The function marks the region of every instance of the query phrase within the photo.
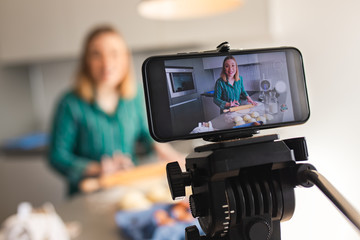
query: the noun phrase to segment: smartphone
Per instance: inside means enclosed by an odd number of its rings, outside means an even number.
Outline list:
[[[165,142],[174,140],[200,138],[210,138],[224,135],[239,136],[246,132],[299,124],[306,122],[310,116],[310,112],[301,51],[293,47],[241,50],[231,50],[227,52],[201,52],[154,56],[146,59],[142,66],[142,72],[149,129],[152,136],[156,141]]]

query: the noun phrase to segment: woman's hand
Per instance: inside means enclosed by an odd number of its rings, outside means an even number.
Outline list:
[[[101,187],[100,182],[98,178],[87,178],[83,180],[79,183],[79,188],[81,192],[85,193],[89,193],[94,192],[100,189],[101,189]]]
[[[225,104],[225,107],[230,108],[228,107],[233,107],[240,106],[240,103],[236,100],[228,102]]]
[[[96,177],[100,175],[101,175],[102,170],[101,167],[100,163],[94,161],[87,164],[86,170],[85,168],[84,176],[87,177]]]
[[[114,174],[120,171],[128,170],[134,167],[134,165],[131,159],[127,156],[123,154],[117,153],[115,153],[113,157],[103,157],[101,161],[102,175],[109,175]]]
[[[100,162],[90,162],[85,170],[84,174],[85,178],[79,184],[79,188],[82,192],[86,193],[90,193],[101,189],[101,185],[99,179],[100,177],[111,175],[119,172],[128,170],[134,167],[132,160],[127,156],[123,154],[115,153],[113,157],[104,156]]]
[[[90,193],[96,191],[100,189],[100,184],[98,178],[101,175],[102,171],[100,163],[93,161],[89,163],[88,164],[83,174],[84,174],[85,179],[84,179],[79,183],[79,187],[80,191],[86,193]]]
[[[253,101],[250,96],[247,96],[247,101],[251,104],[255,106],[257,106],[257,102]]]
[[[240,105],[240,103],[236,100],[233,101],[229,103],[231,103],[231,107],[241,106]]]

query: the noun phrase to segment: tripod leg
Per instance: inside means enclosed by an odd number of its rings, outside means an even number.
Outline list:
[[[327,196],[344,215],[355,225],[358,230],[360,230],[360,215],[352,205],[338,192],[335,188],[325,177],[315,170],[304,170],[303,173],[306,179],[307,179],[313,183]]]
[[[279,240],[281,239],[280,226],[280,221],[273,221],[273,229],[272,236],[270,240]]]

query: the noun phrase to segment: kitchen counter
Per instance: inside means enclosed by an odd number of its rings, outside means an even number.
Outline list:
[[[104,180],[103,184],[105,184],[106,188],[100,191],[88,194],[80,194],[70,199],[64,204],[56,209],[58,213],[65,223],[74,221],[80,223],[82,228],[81,233],[75,240],[95,240],[100,239],[113,240],[126,239],[121,236],[121,231],[115,221],[115,215],[119,208],[120,200],[130,191],[134,191],[141,192],[145,194],[152,190],[162,188],[166,185],[165,166],[165,162],[159,162],[147,165],[143,165],[118,176],[116,175],[111,179]],[[170,194],[168,200],[171,201]]]
[[[223,113],[216,117],[211,120],[213,128],[217,130],[228,129],[232,129],[235,125],[234,121],[234,117],[239,116],[243,117],[243,116],[247,114],[251,115],[252,112],[257,112],[262,116],[267,113],[268,113],[268,108],[267,110],[264,103],[258,102],[258,97],[259,97],[259,92],[251,92],[251,94],[249,94],[253,100],[259,103],[258,104],[258,105],[251,108],[234,112]],[[274,114],[270,114],[274,117],[271,121],[267,120],[266,124],[270,124],[282,122],[283,120],[283,113],[278,110],[278,113]],[[245,105],[249,103],[246,101],[247,100],[243,100],[241,105]]]
[[[56,209],[57,212],[64,222],[76,222],[80,223],[81,229],[80,228],[81,234],[74,240],[94,240],[98,239],[115,240],[122,239],[119,228],[116,225],[115,221],[116,205],[108,201],[115,201],[122,190],[121,188],[119,189],[111,189],[91,194],[77,196],[70,199],[64,204]]]
[[[121,235],[121,231],[116,225],[115,221],[116,205],[114,204],[109,204],[109,201],[103,201],[111,196],[113,197],[112,201],[116,200],[116,197],[122,189],[110,189],[105,191],[84,195],[79,195],[68,200],[55,209],[57,213],[61,218],[65,224],[70,224],[76,228],[79,233],[73,240],[96,240],[100,239],[113,240],[126,240]],[[3,228],[0,232],[0,240],[4,240],[5,238]]]
[[[217,117],[211,120],[213,128],[217,130],[228,129],[232,129],[235,125],[234,121],[234,117],[239,116],[243,117],[244,115],[249,114],[256,111],[257,112],[261,115],[265,114],[265,109],[264,104],[260,103],[259,104],[259,105],[252,108],[238,111],[234,112],[230,112],[221,114]]]
[[[100,239],[113,240],[126,239],[122,235],[120,230],[115,221],[115,215],[119,208],[120,199],[129,191],[146,192],[166,186],[165,166],[163,162],[158,162],[147,166],[139,167],[131,172],[132,178],[124,173],[123,176],[115,176],[114,179],[107,179],[106,184],[106,188],[100,191],[88,194],[79,194],[64,200],[60,203],[54,205],[57,213],[65,223],[76,223],[72,226],[80,226],[80,234],[73,240],[96,240]],[[4,239],[3,233],[0,230],[0,240]],[[43,203],[32,204],[36,207],[40,207]],[[13,214],[17,211],[15,206],[10,213]],[[169,201],[172,201],[169,195]],[[144,172],[147,168],[148,172]]]

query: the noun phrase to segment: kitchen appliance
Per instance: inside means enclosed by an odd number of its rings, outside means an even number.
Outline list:
[[[269,90],[272,89],[272,83],[270,79],[266,79],[264,73],[263,75],[263,79],[261,79],[259,83],[260,91],[261,91],[259,97],[259,101],[261,102],[265,102],[266,100],[266,95]]]
[[[193,67],[165,67],[166,75],[169,91],[171,98],[173,98],[191,94],[197,92],[196,87],[196,83],[194,77],[193,71]]]

